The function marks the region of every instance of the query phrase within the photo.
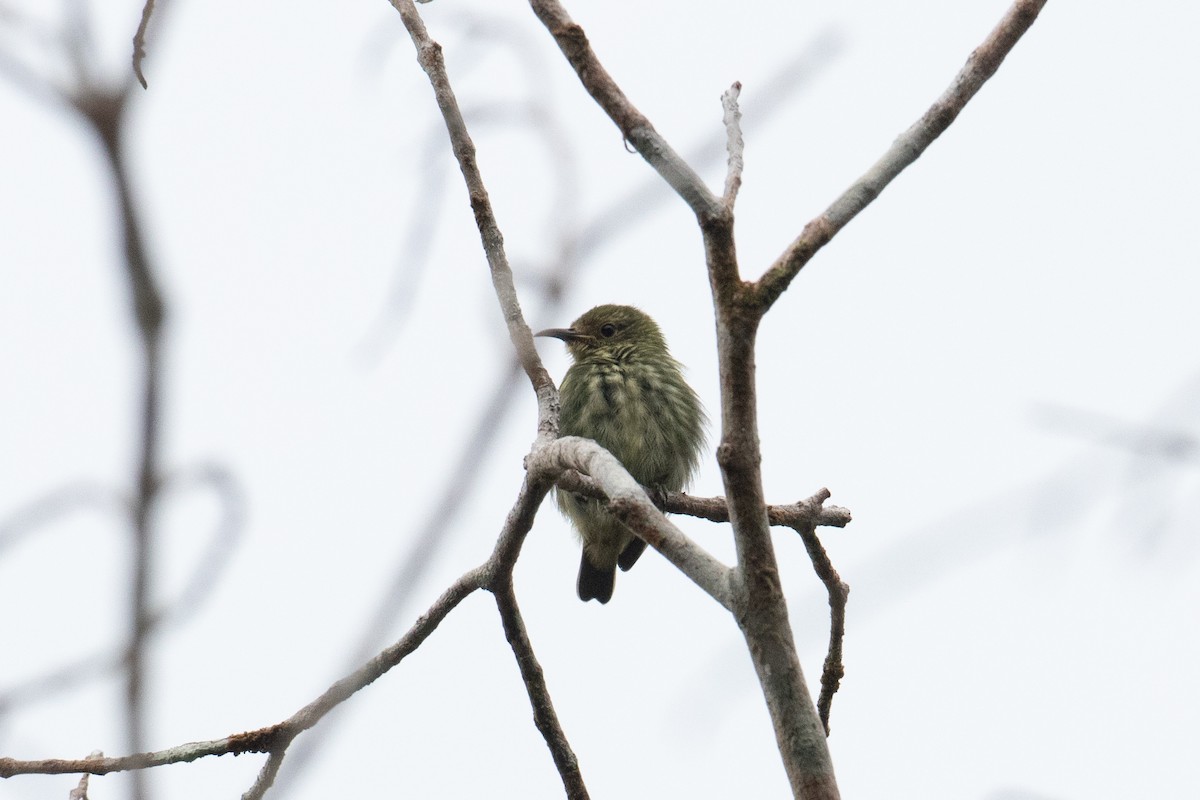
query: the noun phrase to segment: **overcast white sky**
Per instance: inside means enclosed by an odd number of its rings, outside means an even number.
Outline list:
[[[807,267],[763,325],[758,363],[767,497],[784,503],[827,486],[856,519],[822,536],[851,593],[842,690],[834,699],[831,746],[844,797],[1012,800],[1196,796],[1200,665],[1200,317],[1198,6],[1189,2],[1055,1],[954,126]],[[216,463],[235,477],[245,502],[244,528],[217,586],[185,620],[154,639],[149,743],[154,749],[266,725],[290,715],[343,673],[389,582],[415,542],[508,362],[508,347],[468,205],[427,86],[397,15],[385,1],[177,1],[158,19],[126,143],[151,250],[169,303],[164,459],[172,470]],[[568,2],[610,71],[658,129],[686,155],[721,134],[719,94],[742,80],[747,162],[737,221],[743,273],[754,277],[931,103],[1007,8],[1005,2]],[[668,194],[589,99],[525,3],[440,0],[421,7],[467,112],[531,325],[563,325],[598,302],[636,303],[656,317],[714,418],[718,407],[712,316],[699,236],[687,208]],[[114,206],[99,150],[81,123],[0,77],[0,523],[65,484],[128,486],[133,465],[138,353],[127,311]],[[582,604],[573,595],[578,544],[552,506],[544,507],[517,568],[517,592],[561,719],[593,797],[786,797],[787,788],[764,705],[735,626],[714,603],[653,554],[621,576],[610,605]],[[488,595],[468,599],[415,655],[345,706],[330,737],[278,797],[554,798],[562,795]],[[129,536],[111,512],[89,509],[52,518],[19,538],[0,528],[1,692],[118,642],[124,630]],[[517,489],[536,420],[533,394],[522,385],[441,538],[442,546],[378,645],[394,640],[443,588],[487,556]],[[31,758],[123,753],[119,679],[110,676],[0,711],[0,754]],[[211,490],[173,492],[159,509],[154,596],[166,604],[183,589],[222,513]],[[777,545],[803,665],[815,691],[827,634],[827,603],[798,540],[779,531]],[[262,761],[240,756],[154,771],[153,797],[239,797]],[[95,36],[109,75],[123,79],[140,2],[93,2]],[[67,76],[62,64],[1,19],[0,49],[44,75]],[[3,800],[66,796],[74,778],[21,777],[0,783]],[[540,295],[564,247],[585,237],[560,307]],[[678,524],[723,559],[733,558],[727,528],[684,518]],[[721,477],[710,453],[693,490],[719,494]],[[125,797],[123,777],[92,780],[92,799]],[[555,377],[568,366],[560,343],[539,345]],[[724,167],[713,159],[697,165],[715,187]],[[2,6],[50,15],[32,1]]]

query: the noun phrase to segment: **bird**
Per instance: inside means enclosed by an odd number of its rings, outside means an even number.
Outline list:
[[[671,356],[659,325],[647,314],[634,306],[607,304],[591,308],[568,327],[542,330],[536,336],[558,338],[565,343],[573,361],[560,386],[560,434],[590,438],[612,453],[638,483],[656,490],[683,491],[697,470],[705,442],[706,415],[696,393],[683,377],[683,366]],[[617,567],[629,571],[643,552],[647,544],[605,510],[602,501],[555,489],[556,502],[583,540],[577,587],[578,598],[606,604],[612,597]]]

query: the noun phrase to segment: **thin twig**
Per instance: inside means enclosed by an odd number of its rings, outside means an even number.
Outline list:
[[[727,170],[723,201],[728,210],[733,209],[742,181],[742,174],[744,166],[744,143],[741,128],[741,113],[738,102],[742,86],[740,82],[735,82],[722,96],[723,120],[727,133],[727,151],[728,155]]]
[[[755,119],[760,129],[788,105],[801,90],[812,85],[821,71],[840,53],[843,43],[836,31],[829,30],[815,37],[788,62],[760,83],[756,83],[751,100]],[[580,260],[597,256],[600,249],[616,240],[618,234],[625,234],[639,225],[652,224],[656,216],[650,213],[672,196],[663,186],[658,175],[648,175],[647,180],[600,212],[579,232],[574,247]],[[702,167],[714,165],[727,153],[727,132],[714,130],[705,135],[697,146],[689,148],[688,162]]]
[[[22,760],[0,757],[0,779],[22,774],[107,773],[141,769],[173,763],[189,762],[205,756],[247,753],[270,753],[274,762],[280,762],[286,749],[297,736],[315,725],[337,706],[385,674],[418,648],[458,604],[477,590],[495,585],[497,574],[510,573],[519,554],[521,545],[532,526],[537,510],[551,485],[546,478],[532,474],[527,477],[506,519],[493,551],[487,561],[464,574],[445,591],[399,640],[329,687],[325,692],[281,723],[211,741],[190,743],[159,751],[112,758]],[[279,766],[268,762],[255,785],[266,790]]]
[[[555,0],[529,0],[533,11],[548,30],[577,74],[586,90],[617,126],[622,135],[682,198],[701,221],[720,215],[724,207],[720,199],[714,196],[694,170],[653,127],[650,122],[628,99],[598,59],[582,28],[574,22],[561,4]]]
[[[580,143],[572,138],[550,100],[551,82],[544,54],[535,45],[538,32],[503,16],[472,10],[469,14],[449,16],[439,22],[456,26],[463,37],[458,49],[468,64],[457,64],[459,80],[489,63],[489,57],[496,51],[519,62],[526,77],[517,87],[522,90],[522,99],[497,99],[491,94],[464,104],[463,115],[477,136],[482,128],[507,127],[525,129],[543,140],[539,151],[553,177],[554,186],[545,213],[544,228],[560,241],[548,243],[552,250],[570,246],[578,231]],[[398,340],[410,317],[406,310],[415,302],[424,273],[432,267],[426,263],[445,203],[441,202],[448,187],[443,179],[446,139],[445,122],[431,118],[416,162],[424,165],[411,191],[418,211],[409,216],[392,284],[375,320],[368,325],[360,349],[365,358],[375,362]],[[547,287],[543,286],[540,298],[544,303]]]
[[[533,711],[535,725],[545,741],[568,796],[574,800],[587,800],[588,796],[575,754],[557,717],[541,667],[533,651],[516,599],[512,584],[513,571],[525,538],[533,523],[535,515],[551,486],[552,477],[538,470],[529,470],[516,501],[506,520],[504,531],[498,540],[489,563],[491,574],[486,586],[494,595],[505,632],[517,662]]]
[[[245,519],[246,501],[243,490],[233,474],[224,466],[214,463],[200,463],[167,473],[160,481],[156,498],[156,503],[165,503],[173,493],[188,491],[197,488],[208,488],[213,492],[220,507],[220,515],[206,544],[189,575],[182,590],[150,612],[150,626],[156,630],[179,626],[204,606],[240,546]]]
[[[126,500],[119,492],[102,484],[82,481],[60,487],[45,494],[13,512],[0,523],[0,554],[9,547],[13,547],[39,527],[46,525],[58,517],[62,517],[73,511],[94,508],[101,511],[115,511],[123,517],[127,509]]]
[[[485,564],[466,573],[453,583],[413,625],[401,639],[381,652],[361,667],[335,683],[321,695],[283,722],[253,731],[229,735],[221,739],[189,743],[157,751],[109,758],[21,760],[0,757],[0,779],[23,774],[67,774],[84,772],[99,775],[193,761],[203,757],[229,754],[282,752],[296,736],[315,725],[334,708],[393,668],[421,645],[443,620],[461,601],[484,585],[490,574],[490,563]]]
[[[492,589],[501,618],[506,638],[512,649],[532,706],[535,725],[543,737],[562,780],[567,797],[573,800],[588,800],[589,796],[581,774],[577,758],[562,728],[553,705],[541,666],[535,655],[516,600],[510,572],[494,581]]]
[[[475,148],[447,74],[440,45],[431,38],[411,0],[388,0],[400,15],[417,52],[417,60],[427,75],[451,140],[452,149],[464,179],[489,267],[494,290],[519,362],[537,394],[539,408],[538,443],[552,441],[557,434],[558,392],[534,348],[532,334],[521,309],[501,232],[475,157]],[[394,580],[363,640],[367,647],[376,638],[385,621],[393,617],[395,608],[405,599],[408,589],[432,557],[445,529],[452,519],[452,513],[440,513],[446,506],[456,511],[480,462],[479,456],[496,429],[495,421],[503,414],[515,383],[510,373],[498,388],[487,411],[478,423],[468,446],[463,449],[455,480],[447,484],[447,489],[413,550]]]
[[[90,775],[85,774],[80,777],[79,783],[69,792],[68,800],[88,800],[88,787]]]
[[[191,761],[205,756],[246,753],[270,753],[274,762],[281,762],[285,751],[297,736],[313,727],[337,706],[385,674],[418,648],[457,605],[474,592],[483,588],[495,589],[509,579],[525,538],[532,527],[538,509],[550,488],[552,474],[530,472],[527,476],[503,526],[492,553],[484,563],[464,574],[451,585],[409,629],[402,638],[332,685],[318,697],[281,723],[211,741],[191,743],[151,753],[141,753],[115,758],[23,760],[0,758],[0,779],[20,774],[109,773]],[[255,783],[265,791],[279,766],[268,762]]]
[[[533,344],[532,333],[522,313],[500,231],[475,156],[475,150],[445,68],[440,45],[432,40],[411,0],[389,0],[402,19],[417,51],[417,59],[430,80],[469,194],[492,278],[493,286],[519,360],[538,396],[539,416],[535,450],[554,440],[558,433],[558,393]],[[545,684],[521,622],[511,584],[511,570],[537,508],[549,488],[549,481],[543,482],[531,470],[506,528],[525,528],[523,532],[498,542],[492,585],[507,635],[524,676],[538,728],[542,733],[570,797],[587,798],[576,760],[554,713]],[[517,519],[516,510],[524,507],[527,519]],[[531,498],[533,502],[522,504],[521,498]]]
[[[287,751],[286,745],[270,752],[267,758],[256,777],[254,784],[242,796],[242,800],[260,800],[273,785],[285,758]]]
[[[480,453],[485,452],[507,410],[510,383],[505,383],[488,402],[482,415],[475,425],[459,455],[459,459],[451,473],[460,479],[461,483],[446,486],[425,520],[415,541],[405,554],[404,561],[395,569],[385,596],[374,612],[370,623],[363,633],[355,659],[359,660],[376,647],[380,637],[390,629],[398,610],[412,594],[415,586],[428,567],[456,517],[462,510],[463,492],[471,486],[480,473],[481,465]],[[510,378],[514,381],[520,376],[519,365],[512,362]]]
[[[447,75],[440,45],[431,39],[412,0],[390,0],[391,4],[399,13],[417,51],[417,60],[429,78],[438,105],[446,124],[454,153],[465,181],[491,275],[494,289],[519,359],[539,398],[539,434],[544,438],[552,438],[558,431],[544,427],[557,421],[556,414],[549,413],[558,400],[553,382],[541,362],[533,343],[532,333],[523,316],[503,242],[503,238],[476,160],[476,151]]]
[[[799,525],[846,527],[852,519],[849,510],[839,506],[823,506],[824,502],[832,495],[828,489],[823,488],[809,498],[792,504],[767,506],[768,521],[773,526],[792,527]],[[728,503],[724,497],[700,498],[680,492],[663,491],[654,487],[641,487],[664,512],[685,515],[725,524],[730,521]],[[594,480],[573,470],[569,470],[562,473],[555,483],[558,488],[602,501],[608,499],[600,485]]]
[[[132,66],[134,74],[143,89],[148,89],[148,84],[142,70],[142,63],[146,55],[145,46],[148,27],[155,8],[155,0],[146,0],[141,15],[141,19],[133,40]]]
[[[915,124],[898,137],[882,157],[819,216],[810,222],[758,282],[755,288],[759,302],[769,308],[786,289],[797,274],[825,244],[879,195],[890,182],[919,157],[953,122],[966,105],[996,71],[1004,59],[1036,19],[1048,0],[1017,0],[980,46],[972,52],[965,65],[945,92]]]
[[[850,587],[842,581],[815,532],[815,525],[802,523],[791,526],[801,537],[816,573],[827,589],[830,608],[830,638],[821,678],[821,690],[817,703],[818,712],[827,737],[830,732],[830,715],[833,696],[839,689],[841,680],[845,673],[843,662],[843,642],[845,631],[845,612]]]
[[[90,775],[86,773],[80,777],[79,783],[69,793],[68,800],[88,800],[88,792]],[[99,750],[95,750],[89,754],[89,758],[96,758],[103,757],[103,752]]]

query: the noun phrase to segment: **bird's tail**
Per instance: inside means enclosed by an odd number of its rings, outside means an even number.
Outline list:
[[[597,567],[589,559],[585,548],[581,558],[577,587],[579,598],[583,601],[594,599],[605,605],[611,598],[614,588],[616,568],[615,564],[604,568]]]
[[[645,541],[636,537],[629,542],[621,552],[618,558],[618,565],[622,571],[627,571],[632,568],[645,550],[647,546]]]

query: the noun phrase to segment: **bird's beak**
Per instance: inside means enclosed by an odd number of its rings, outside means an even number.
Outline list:
[[[573,328],[552,328],[540,331],[533,336],[538,337],[550,337],[557,338],[568,343],[585,337]]]

